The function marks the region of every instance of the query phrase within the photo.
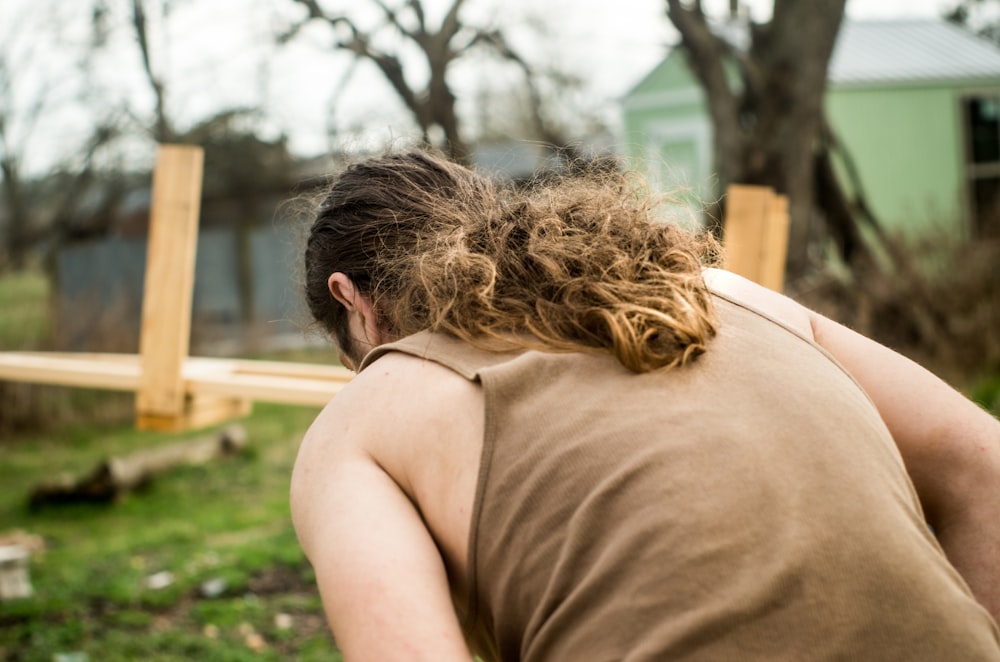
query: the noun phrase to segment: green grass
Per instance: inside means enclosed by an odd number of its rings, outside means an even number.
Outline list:
[[[136,432],[128,422],[131,418],[131,395],[0,383],[0,452],[0,536],[16,529],[44,540],[44,551],[32,554],[30,568],[34,596],[0,603],[0,660],[51,660],[77,652],[92,662],[126,660],[340,660],[324,619],[311,570],[296,541],[288,513],[288,482],[297,447],[316,409],[257,404],[253,415],[244,421],[250,443],[246,453],[206,465],[180,468],[158,476],[149,486],[112,504],[55,506],[33,511],[27,505],[32,487],[59,474],[84,475],[104,458],[175,441],[178,436]],[[48,334],[48,286],[43,274],[29,272],[0,275],[0,351],[41,347]],[[149,588],[149,577],[165,571],[173,577],[167,587]],[[201,587],[207,582],[222,584],[222,592],[207,598]],[[12,436],[22,427],[43,431]],[[330,360],[327,354],[295,359]]]
[[[206,465],[181,468],[162,474],[148,487],[109,505],[50,506],[33,512],[26,506],[31,487],[61,471],[76,476],[88,472],[101,458],[176,440],[176,436],[142,433],[127,427],[105,429],[80,427],[4,441],[0,469],[0,532],[20,529],[44,539],[45,550],[32,556],[30,572],[35,594],[29,598],[0,603],[0,660],[50,660],[60,653],[84,652],[90,660],[340,660],[324,620],[311,569],[298,546],[289,518],[287,496],[289,475],[299,441],[315,414],[315,409],[257,404],[253,415],[244,421],[249,440],[249,452]],[[159,590],[147,587],[147,578],[162,571],[172,573],[173,583]],[[216,597],[204,597],[200,586],[210,580],[220,581],[226,588]]]
[[[0,276],[0,349],[23,349],[37,346],[47,335],[49,314],[48,305],[48,283],[44,275],[37,271],[27,271]]]
[[[1000,417],[1000,374],[996,374],[990,377],[982,379],[971,389],[970,397],[979,404],[991,412],[996,416]]]

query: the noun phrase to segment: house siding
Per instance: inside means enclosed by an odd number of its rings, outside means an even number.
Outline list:
[[[624,103],[624,116],[626,155],[632,168],[644,172],[653,190],[671,194],[680,206],[690,209],[700,209],[704,200],[713,195],[714,191],[711,125],[709,121],[704,94],[688,70],[686,62],[678,52],[666,59],[637,86]]]
[[[954,232],[965,232],[962,134],[960,112],[960,96],[954,87],[915,87],[835,89],[828,92],[825,103],[830,121],[855,163],[869,203],[878,218],[887,228],[920,234],[944,228]]]
[[[853,160],[870,207],[889,230],[914,236],[944,230],[955,235],[974,235],[967,192],[962,99],[969,94],[1000,95],[1000,50],[947,24],[930,21],[845,24],[831,67],[831,80],[825,102],[831,124]],[[622,100],[625,149],[631,166],[646,173],[655,188],[686,186],[690,193],[708,199],[717,195],[711,156],[711,133],[706,104],[681,52],[675,49]],[[733,85],[740,84],[734,71],[729,71]],[[708,140],[708,157],[702,146]]]

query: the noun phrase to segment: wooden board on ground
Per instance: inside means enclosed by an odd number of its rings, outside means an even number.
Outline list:
[[[140,450],[121,456],[111,457],[99,462],[91,472],[79,478],[61,477],[38,484],[32,489],[28,504],[33,508],[49,505],[82,502],[110,502],[150,482],[157,475],[180,466],[204,464],[214,459],[235,454],[243,450],[247,444],[246,430],[241,426],[233,425],[216,434],[184,440],[161,446]]]

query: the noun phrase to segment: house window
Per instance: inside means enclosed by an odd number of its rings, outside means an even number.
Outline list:
[[[1000,94],[967,97],[963,102],[963,115],[966,138],[966,168],[967,190],[971,226],[975,235],[981,237],[1000,237]]]

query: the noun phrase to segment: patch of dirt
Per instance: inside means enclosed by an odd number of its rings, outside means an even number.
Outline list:
[[[259,595],[288,594],[296,594],[303,593],[314,594],[316,590],[315,584],[304,579],[299,569],[281,565],[275,565],[253,576],[248,582],[248,590],[253,593]]]

